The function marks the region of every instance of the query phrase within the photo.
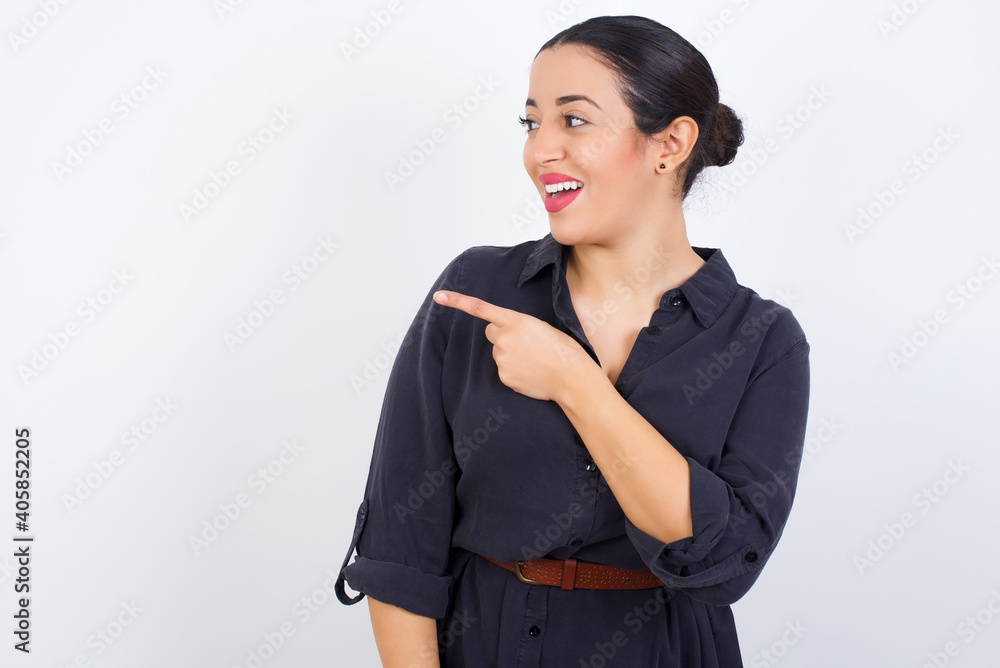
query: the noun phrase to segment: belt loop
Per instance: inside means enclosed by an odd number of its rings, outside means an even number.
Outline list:
[[[569,591],[573,590],[575,582],[577,566],[577,561],[574,557],[569,557],[564,560],[563,567],[561,589]]]

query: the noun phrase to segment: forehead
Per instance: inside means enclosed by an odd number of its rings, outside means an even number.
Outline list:
[[[528,97],[534,99],[536,104],[540,106],[553,105],[556,98],[566,95],[586,95],[596,101],[606,111],[617,102],[622,102],[616,89],[614,72],[600,61],[587,48],[574,44],[566,44],[556,47],[552,47],[544,50],[537,55],[531,67]]]

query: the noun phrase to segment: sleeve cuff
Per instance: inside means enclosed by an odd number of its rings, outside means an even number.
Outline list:
[[[690,457],[685,457],[690,466],[690,492],[692,515],[692,536],[665,543],[638,529],[626,517],[626,532],[643,560],[666,586],[679,588],[709,585],[724,581],[749,570],[761,547],[750,545],[716,564],[704,563],[725,532],[730,516],[730,503],[728,486],[723,480]]]
[[[343,576],[354,591],[362,592],[378,601],[398,606],[416,614],[439,619],[445,617],[449,603],[449,591],[453,579],[450,575],[438,576],[427,574],[415,568],[402,564],[378,561],[358,556],[354,562],[343,569]]]

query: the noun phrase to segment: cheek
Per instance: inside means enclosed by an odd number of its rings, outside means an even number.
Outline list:
[[[638,191],[642,190],[642,163],[634,153],[620,150],[608,150],[602,159],[593,163],[590,170],[592,179],[601,186],[602,196],[616,199],[632,197]]]

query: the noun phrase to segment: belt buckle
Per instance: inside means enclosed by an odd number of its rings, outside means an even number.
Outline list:
[[[521,569],[522,561],[516,559],[515,564],[515,573],[518,579],[522,582],[527,584],[531,584],[540,585],[545,583],[538,582],[527,578],[522,574]]]

